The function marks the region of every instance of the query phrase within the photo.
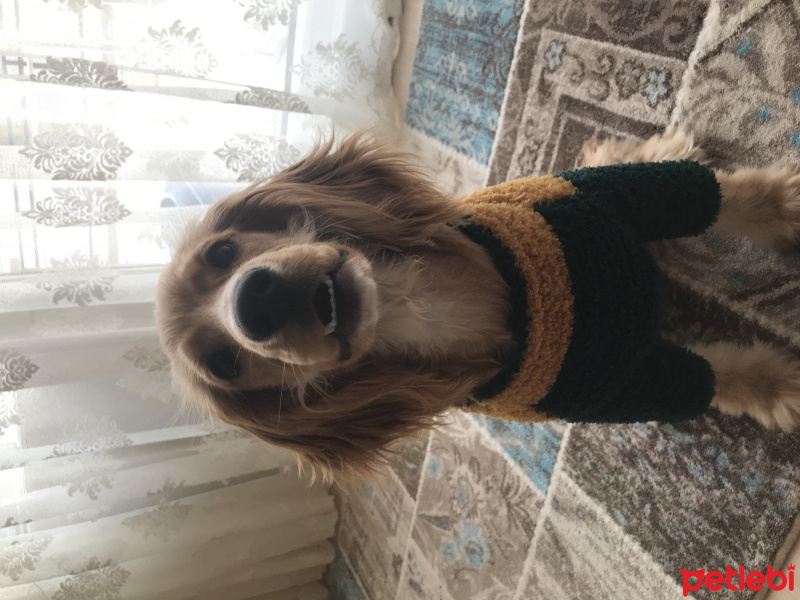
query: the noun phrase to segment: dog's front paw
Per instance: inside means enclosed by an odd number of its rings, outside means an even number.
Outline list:
[[[776,242],[779,247],[788,248],[800,248],[800,163],[782,168],[785,179],[784,189],[778,202],[777,210],[779,214],[778,219],[783,225],[776,233]]]
[[[715,344],[693,346],[691,350],[707,359],[716,373],[716,395],[712,404],[721,411],[733,415],[748,415],[768,428],[792,431],[800,426],[800,361],[795,355],[759,342],[746,348],[724,343]]]
[[[715,229],[741,235],[745,235],[756,243],[779,250],[790,250],[800,246],[800,164],[770,167],[741,169],[731,174],[717,171],[717,177],[722,187],[723,196],[722,207]]]
[[[641,148],[642,162],[657,162],[667,160],[680,160],[687,159],[702,162],[706,160],[705,152],[699,147],[695,145],[693,136],[678,128],[669,128],[661,135],[654,135],[643,144]]]
[[[583,166],[601,166],[615,164],[637,162],[657,162],[665,160],[674,160],[689,159],[701,162],[705,161],[705,152],[695,145],[692,136],[676,128],[670,128],[662,134],[653,136],[643,143],[626,139],[611,138],[603,140],[594,137],[584,143],[582,148]]]
[[[593,137],[585,142],[582,147],[582,166],[587,167],[593,167],[632,162],[640,162],[637,151],[640,146],[638,143],[628,140],[615,138],[601,139],[597,137]]]

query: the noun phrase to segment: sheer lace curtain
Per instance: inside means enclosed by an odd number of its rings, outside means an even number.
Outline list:
[[[227,192],[288,165],[302,155],[320,133],[345,133],[349,127],[396,123],[397,111],[389,80],[397,38],[381,0],[0,0],[0,453],[0,596],[4,599],[85,600],[211,598],[271,598],[309,600],[326,596],[318,581],[331,558],[335,510],[327,489],[299,478],[291,456],[195,416],[180,415],[165,357],[159,347],[152,317],[155,284],[181,226]]]

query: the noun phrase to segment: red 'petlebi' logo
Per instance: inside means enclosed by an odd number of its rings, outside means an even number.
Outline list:
[[[704,586],[711,591],[720,591],[724,585],[730,590],[745,590],[758,591],[764,589],[765,584],[770,590],[781,590],[788,587],[790,591],[794,591],[794,578],[795,564],[790,564],[787,568],[788,575],[779,570],[773,570],[772,566],[768,566],[766,572],[755,571],[745,572],[745,567],[740,565],[737,571],[732,566],[726,566],[725,574],[719,571],[708,571],[704,569],[693,571],[681,569],[683,581],[683,596],[687,597],[689,592],[699,590]],[[689,579],[696,579],[695,583],[691,583]]]

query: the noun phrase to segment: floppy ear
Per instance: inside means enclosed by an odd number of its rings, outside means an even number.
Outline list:
[[[456,403],[464,400],[481,381],[477,376],[442,376],[389,364],[365,364],[332,380],[326,393],[308,389],[302,406],[293,391],[270,389],[235,393],[230,397],[217,399],[212,409],[217,417],[266,441],[288,448],[310,463],[313,472],[319,470],[326,479],[368,475],[391,454],[392,443],[435,425],[436,417]]]
[[[407,155],[389,148],[387,144],[367,140],[363,135],[353,135],[335,149],[333,140],[320,144],[305,158],[277,175],[215,205],[210,212],[216,230],[232,227],[243,230],[280,229],[294,213],[302,211],[313,218],[319,239],[350,239],[357,243],[399,249],[427,244],[439,234],[444,224],[460,222],[463,212],[458,203],[435,187]]]

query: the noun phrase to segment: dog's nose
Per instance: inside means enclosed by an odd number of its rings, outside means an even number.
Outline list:
[[[248,271],[240,280],[236,286],[234,294],[234,311],[236,323],[247,338],[257,341],[262,341],[272,336],[285,326],[289,319],[290,309],[289,290],[284,278],[271,269],[261,268]]]

